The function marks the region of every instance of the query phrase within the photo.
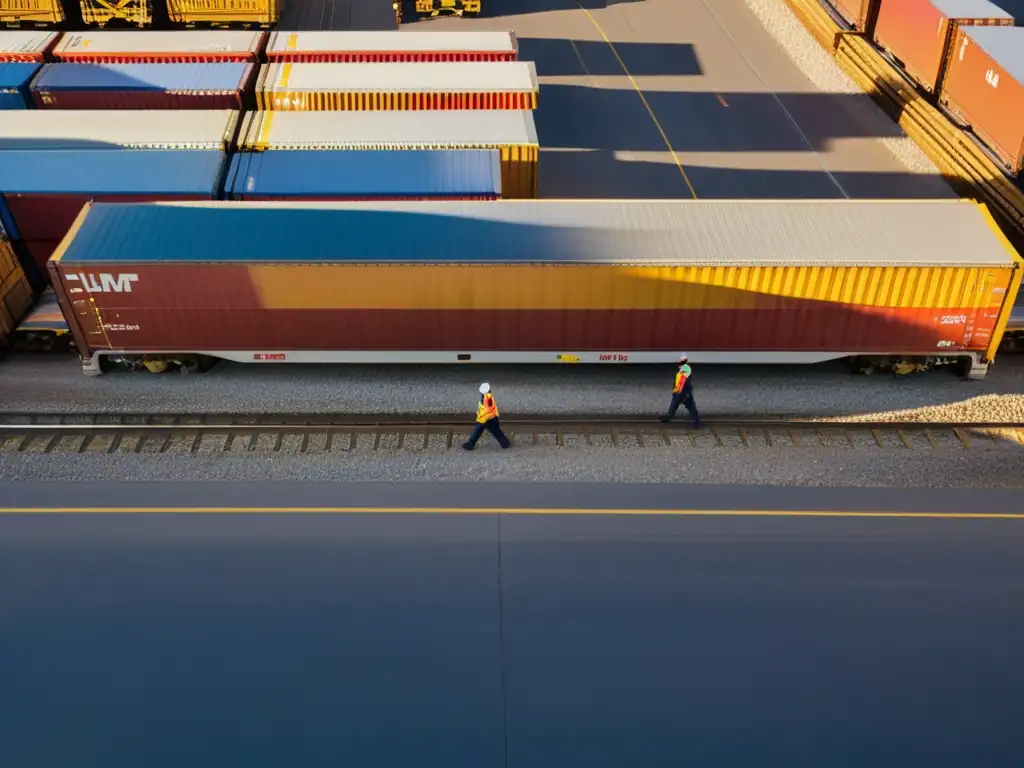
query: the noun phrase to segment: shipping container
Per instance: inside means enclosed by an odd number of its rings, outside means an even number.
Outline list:
[[[447,13],[462,16],[466,15],[473,16],[480,14],[482,6],[481,0],[415,0],[414,6],[417,13],[423,15],[437,16],[443,13]],[[495,0],[488,0],[488,2],[495,2]]]
[[[407,150],[315,151],[272,151],[236,154],[232,159],[225,188],[225,198],[237,200],[495,200],[501,198],[501,168],[499,152],[495,150]]]
[[[210,62],[190,64],[154,64],[60,63],[44,65],[31,85],[34,101],[41,109],[244,109],[246,93],[251,87],[257,69],[255,64],[240,62]]]
[[[829,0],[830,4],[840,17],[856,30],[868,34],[872,33],[878,10],[880,0]]]
[[[807,363],[854,356],[968,361],[970,376],[981,376],[996,350],[1020,284],[1021,262],[983,205],[958,201],[543,201],[360,203],[192,203],[142,206],[90,205],[83,210],[47,266],[89,373],[99,372],[102,355],[195,355],[251,362],[553,362],[569,359],[585,362],[672,363],[682,348],[697,362]]]
[[[221,151],[111,149],[107,150],[0,151],[0,189],[7,209],[6,213],[15,225],[18,239],[29,243],[60,241],[84,204],[90,200],[126,200],[212,199],[218,197],[227,163],[227,155]]]
[[[127,25],[143,29],[150,27],[153,21],[153,10],[151,0],[118,0],[114,2],[107,0],[79,0],[83,22],[88,27],[104,27],[113,22],[120,25]]]
[[[951,55],[952,42],[958,27],[970,26],[1014,26],[1014,17],[989,0],[881,0],[874,29],[873,40],[899,62],[908,76],[928,92],[938,93]]]
[[[507,198],[536,198],[538,189],[539,146],[533,113],[529,111],[495,111],[363,112],[251,112],[244,115],[238,143],[242,151],[284,150],[406,150],[498,149],[501,153],[502,171],[502,197]]]
[[[5,115],[0,122],[0,150],[107,149],[124,148],[147,149],[192,149],[229,151],[233,148],[241,112],[231,110],[79,110],[74,112],[74,120],[56,120],[50,110],[26,110]]]
[[[165,0],[170,22],[188,25],[211,25],[215,26],[238,25],[245,25],[254,27],[269,28],[277,22],[280,16],[283,0]]]
[[[6,236],[0,236],[0,281],[5,279],[16,270],[21,268],[18,260]]]
[[[1016,175],[1024,166],[1024,27],[965,27],[958,30],[951,60],[939,99],[940,103],[960,121],[968,126],[993,152],[1011,175]]]
[[[42,26],[56,26],[68,21],[61,0],[0,0],[0,24],[7,26],[21,26],[25,27]]]
[[[32,98],[29,90],[32,79],[43,65],[37,63],[21,62],[2,62],[0,66],[0,110],[24,110],[32,108]]]
[[[538,83],[534,62],[514,62],[404,63],[274,63],[263,66],[256,90],[258,108],[262,110],[287,111],[320,111],[341,110],[364,111],[413,110],[531,110],[537,107]]]
[[[61,33],[41,30],[14,30],[6,29],[0,31],[0,62],[37,62],[42,63]]]
[[[55,291],[50,285],[42,291],[32,308],[26,313],[18,324],[13,336],[13,346],[17,349],[36,351],[66,351],[71,340],[69,327],[62,313]]]
[[[177,30],[173,31],[92,31],[85,33],[65,33],[51,55],[59,61],[84,63],[196,63],[220,61],[257,62],[266,37],[266,32],[238,30]]]
[[[35,277],[29,281],[36,292],[45,288],[48,282],[47,262],[60,243],[60,238],[50,240],[20,241],[19,246],[31,264],[25,264],[23,259],[23,265],[27,267],[26,274],[31,274]]]
[[[426,32],[404,31],[352,31],[326,30],[293,32],[277,31],[271,34],[266,53],[268,60],[274,62],[293,62],[348,63],[508,61],[518,61],[518,42],[514,32],[470,31],[448,31]]]
[[[32,305],[32,291],[24,274],[20,268],[16,269],[0,280],[0,354],[8,346],[11,336],[21,320],[25,317]]]

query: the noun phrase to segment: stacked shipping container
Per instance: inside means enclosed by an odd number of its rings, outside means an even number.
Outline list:
[[[273,32],[267,45],[266,56],[270,62],[341,63],[428,62],[513,61],[518,60],[518,41],[513,32],[407,32],[397,35],[392,32],[358,31],[317,31],[285,32]]]
[[[217,61],[257,62],[267,34],[257,31],[211,31],[191,30],[183,31],[136,32],[132,31],[93,31],[86,33],[69,33],[64,35],[52,51],[53,58],[64,62],[123,63],[193,63]]]
[[[58,32],[33,31],[28,30],[0,30],[0,62],[35,62],[42,63],[60,36]]]

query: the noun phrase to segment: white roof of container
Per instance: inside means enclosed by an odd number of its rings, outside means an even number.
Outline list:
[[[988,0],[931,0],[933,5],[948,18],[955,19],[980,18],[1013,18],[1013,16],[995,3]]]
[[[538,88],[536,70],[533,62],[404,62],[398,63],[269,63],[263,85],[263,91],[380,92],[535,92]]]
[[[463,252],[467,261],[499,263],[506,257],[524,261],[522,249],[537,245],[537,238],[550,237],[548,250],[559,253],[559,261],[609,264],[863,266],[1013,266],[1016,257],[980,204],[958,200],[795,200],[756,200],[595,201],[509,200],[494,202],[356,202],[338,203],[286,202],[177,202],[158,205],[246,210],[277,209],[384,212],[410,215],[407,223],[389,219],[414,252],[443,250],[445,262],[457,262]],[[427,221],[434,232],[438,216],[523,227],[503,227],[497,239],[454,240],[424,245],[417,227]],[[359,237],[368,237],[365,228],[359,228]]]
[[[267,49],[267,53],[302,52],[388,52],[392,51],[413,52],[455,51],[464,52],[508,52],[517,50],[514,35],[509,32],[481,31],[396,31],[305,31],[295,32],[279,31],[272,33]]]
[[[75,110],[72,118],[54,119],[58,113],[52,110],[8,110],[0,114],[0,149],[40,150],[47,149],[109,149],[115,147],[146,149],[224,149],[231,142],[240,112],[228,110]]]
[[[261,31],[214,30],[134,31],[110,30],[79,33],[66,33],[55,49],[55,53],[65,53],[82,55],[95,54],[140,53],[170,53],[247,52],[257,50],[263,35]]]
[[[255,146],[276,149],[400,148],[462,148],[527,145],[539,145],[533,113],[529,111],[491,111],[447,111],[385,112],[373,111],[259,112],[247,114],[239,142],[242,149]]]
[[[0,54],[32,54],[41,53],[59,33],[40,30],[0,30]]]
[[[968,26],[963,28],[966,35],[982,48],[1018,82],[1024,84],[1024,28],[1020,27],[994,26]]]

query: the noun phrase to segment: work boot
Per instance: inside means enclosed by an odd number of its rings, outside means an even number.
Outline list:
[[[474,446],[467,442],[462,444],[462,448],[467,451],[472,451],[474,448]]]

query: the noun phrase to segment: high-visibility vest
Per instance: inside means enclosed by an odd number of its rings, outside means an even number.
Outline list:
[[[674,394],[678,394],[682,392],[692,373],[691,367],[687,364],[683,364],[675,376],[673,391]]]
[[[498,418],[499,415],[495,400],[491,394],[482,395],[481,401],[478,406],[476,422],[482,424],[492,419]]]

